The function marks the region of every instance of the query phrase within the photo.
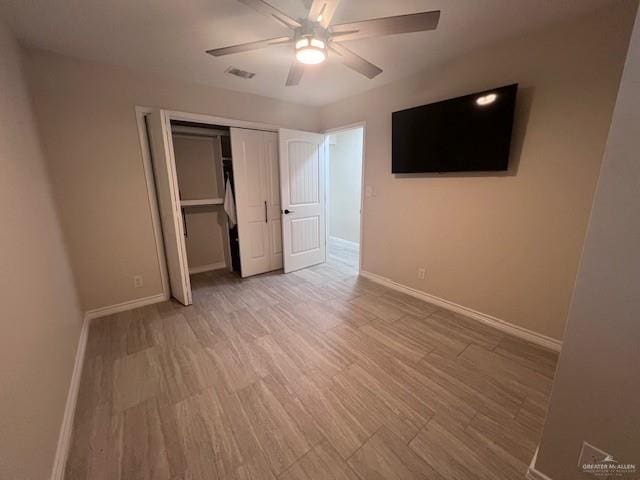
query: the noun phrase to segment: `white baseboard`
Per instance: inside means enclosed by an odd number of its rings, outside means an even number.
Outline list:
[[[155,295],[133,300],[113,305],[90,310],[85,313],[86,317],[92,320],[93,319],[121,312],[168,300],[169,297],[163,293]]]
[[[88,336],[91,319],[85,315],[78,342],[72,375],[69,387],[55,456],[53,468],[51,476],[51,480],[63,480],[72,437],[73,425],[78,395],[80,386]]]
[[[190,267],[189,270],[189,274],[193,274],[206,272],[225,268],[227,266],[225,261],[221,261],[213,264],[210,264],[197,267]]]
[[[73,424],[83,368],[90,325],[93,319],[164,301],[169,298],[163,293],[92,310],[85,313],[76,351],[75,361],[68,393],[53,466],[51,480],[63,480],[72,437]]]
[[[551,478],[535,469],[535,467],[529,467],[525,477],[528,480],[552,480]]]
[[[75,360],[64,412],[51,476],[51,480],[63,480],[72,437],[73,424],[83,368],[90,325],[93,319],[133,309],[167,300],[167,296],[164,293],[88,311],[85,314],[77,346]]]
[[[500,319],[477,311],[438,297],[432,295],[395,282],[385,277],[365,271],[361,271],[360,275],[379,284],[423,300],[427,302],[448,310],[467,316],[506,333],[520,338],[554,351],[560,351],[561,347],[561,341],[510,323]]]
[[[329,236],[328,238],[330,242],[349,248],[358,250],[360,249],[360,245],[359,243],[347,240],[337,237],[333,236]]]
[[[551,478],[539,471],[535,468],[538,452],[539,447],[537,447],[535,453],[529,466],[525,478],[528,480],[551,480]]]

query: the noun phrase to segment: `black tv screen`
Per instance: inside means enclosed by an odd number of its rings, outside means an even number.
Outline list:
[[[392,113],[392,173],[408,173],[482,171],[502,171],[508,169],[510,146],[515,104],[518,85],[514,84]]]

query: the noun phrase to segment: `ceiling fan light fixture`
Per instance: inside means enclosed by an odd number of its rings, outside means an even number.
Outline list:
[[[296,50],[298,50],[309,46],[310,45],[310,41],[309,38],[305,37],[298,40],[295,45]]]
[[[302,63],[311,65],[316,64],[320,64],[326,60],[326,45],[324,41],[311,37],[305,37],[298,40],[295,45],[297,60]]]

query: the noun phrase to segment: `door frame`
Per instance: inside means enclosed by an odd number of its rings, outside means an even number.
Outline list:
[[[159,270],[161,275],[162,292],[166,301],[171,297],[166,256],[164,246],[163,234],[160,220],[157,193],[156,191],[148,136],[144,117],[158,108],[166,113],[168,120],[188,121],[208,124],[268,131],[277,133],[281,127],[277,125],[219,117],[211,115],[186,112],[158,107],[152,107],[136,105],[134,108],[143,169],[145,178],[147,194],[153,229]]]
[[[360,213],[360,224],[359,229],[360,233],[358,273],[362,271],[364,248],[364,221],[365,199],[365,183],[366,161],[366,138],[367,132],[366,125],[366,121],[361,121],[325,130],[323,133],[326,137],[332,134],[363,128],[361,171]],[[329,243],[330,201],[331,201],[329,192],[330,180],[330,145],[327,141],[325,154],[326,158],[325,181],[325,212],[326,217],[325,234],[325,241],[328,246]]]

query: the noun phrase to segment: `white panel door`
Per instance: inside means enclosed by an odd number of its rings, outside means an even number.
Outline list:
[[[280,180],[282,211],[283,251],[284,272],[288,272],[325,262],[325,204],[324,200],[325,136],[313,133],[281,129],[279,133],[280,155]]]
[[[158,110],[147,115],[146,119],[153,166],[156,189],[158,199],[168,271],[172,296],[185,305],[192,305],[191,289],[186,252],[180,202],[170,126],[170,122],[164,111]]]
[[[278,191],[279,187],[277,172],[278,159],[277,154],[277,134],[263,131],[231,128],[231,140],[238,225],[238,231],[240,246],[241,272],[243,277],[249,276],[281,268],[281,237],[279,212],[280,206]],[[274,235],[274,228],[278,228],[278,235]]]

